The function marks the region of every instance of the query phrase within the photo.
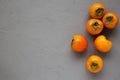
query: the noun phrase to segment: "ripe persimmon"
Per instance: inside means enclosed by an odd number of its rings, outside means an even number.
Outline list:
[[[102,33],[103,27],[104,29],[103,25],[102,21],[101,21],[97,19],[91,19],[87,22],[86,27],[86,28],[89,34],[90,33],[92,35],[96,35],[100,33],[101,31]]]
[[[112,41],[111,41],[107,39],[106,38],[104,35],[101,35],[97,37],[94,42],[94,45],[97,50],[104,53],[110,51],[112,47]]]
[[[97,3],[92,4],[89,10],[89,13],[92,18],[98,19],[102,18],[105,14],[106,13],[106,9],[105,5],[101,4],[103,3],[95,2]]]
[[[89,71],[93,73],[97,73],[101,71],[103,67],[103,62],[102,58],[96,55],[93,55],[89,57],[86,62],[86,67],[88,70]]]
[[[115,28],[117,25],[119,21],[119,20],[118,16],[114,13],[112,12],[110,12],[106,14],[105,15],[102,20],[104,25],[105,25],[106,28],[111,29]]]
[[[82,52],[86,50],[88,46],[88,42],[86,38],[84,36],[80,35],[74,35],[72,40],[71,47],[73,51],[78,52]]]

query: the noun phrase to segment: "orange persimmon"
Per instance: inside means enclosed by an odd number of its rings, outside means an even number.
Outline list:
[[[86,38],[84,36],[80,35],[74,35],[71,43],[71,47],[73,51],[78,52],[82,52],[86,50],[88,46],[88,42]]]
[[[89,71],[92,73],[97,73],[101,71],[103,67],[103,62],[102,58],[96,55],[93,55],[89,57],[86,62],[86,67],[88,70]]]
[[[106,14],[105,15],[102,20],[104,25],[105,25],[106,28],[111,29],[115,28],[117,25],[119,21],[119,20],[118,16],[114,13],[112,12],[110,12]]]
[[[112,41],[111,41],[107,39],[106,38],[104,35],[101,35],[97,37],[94,42],[94,45],[97,50],[104,53],[110,51],[112,47]]]
[[[92,18],[98,19],[102,18],[105,14],[106,13],[106,9],[105,5],[101,4],[103,3],[95,2],[97,3],[92,4],[89,10],[89,13]]]
[[[97,19],[90,19],[86,24],[86,28],[89,34],[90,33],[92,35],[96,35],[100,33],[101,31],[102,33],[103,27],[104,29],[103,25],[102,21],[101,21]]]

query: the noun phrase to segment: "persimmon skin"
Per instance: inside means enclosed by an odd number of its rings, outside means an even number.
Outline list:
[[[99,36],[95,39],[94,44],[95,48],[100,52],[104,53],[109,52],[112,48],[112,41],[111,41],[107,39],[106,38],[104,35],[101,35]]]

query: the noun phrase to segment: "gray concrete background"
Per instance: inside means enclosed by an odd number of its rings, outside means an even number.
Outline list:
[[[91,4],[97,1],[98,0],[0,0],[0,80],[119,80],[120,78],[120,50],[119,52],[120,46],[120,23],[117,28],[111,31],[105,32],[108,30],[103,30],[105,31],[101,34],[105,34],[109,39],[113,41],[113,46],[112,50],[108,53],[106,54],[102,54],[96,51],[93,45],[93,41],[94,37],[90,36],[86,31],[85,29],[85,25],[86,21],[90,18],[88,12],[88,10]],[[71,52],[70,45],[72,37],[75,34],[81,34],[87,37],[89,41],[89,45],[87,50],[82,54],[78,55],[72,51]],[[103,70],[98,74],[92,74],[87,71],[85,67],[85,63],[88,56],[93,55],[91,54],[96,54],[100,56],[104,59],[104,65],[105,63]],[[107,11],[109,12],[113,11],[114,12],[120,16],[120,0],[101,0],[99,1],[103,3],[107,6]]]

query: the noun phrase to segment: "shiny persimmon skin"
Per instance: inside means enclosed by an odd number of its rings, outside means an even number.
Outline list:
[[[84,36],[80,35],[74,35],[72,41],[71,45],[71,49],[76,52],[82,52],[86,50],[88,46],[88,42],[86,38]]]
[[[104,28],[102,21],[99,20],[98,19],[91,19],[86,23],[86,29],[88,33],[90,33],[91,35],[96,35],[102,32],[103,28]],[[97,25],[95,25],[95,23],[97,23]],[[93,25],[94,24],[94,25]]]
[[[102,20],[102,21],[106,28],[110,29],[114,29],[118,24],[119,23],[119,19],[117,15],[115,13],[111,12],[108,12],[110,13],[105,14]],[[107,19],[108,17],[112,17],[114,19],[110,22],[108,22]]]
[[[103,67],[104,63],[101,57],[100,57],[96,55],[93,55],[89,57],[86,62],[86,68],[87,68],[89,72],[93,73],[97,73],[101,71]],[[96,63],[97,63],[97,67],[94,68],[94,65],[91,64]],[[92,66],[93,66],[93,67],[92,68]]]
[[[111,50],[112,46],[112,42],[110,40],[106,39],[107,38],[103,35],[101,35],[97,37],[94,42],[94,45],[97,50],[103,53],[109,52]]]
[[[105,14],[106,13],[106,8],[105,5],[103,5],[103,4],[98,2],[91,5],[90,9],[89,9],[89,13],[92,18],[99,19],[102,18]],[[98,12],[98,9],[100,10],[100,9],[103,11],[101,13]],[[98,12],[98,13],[97,12]]]

